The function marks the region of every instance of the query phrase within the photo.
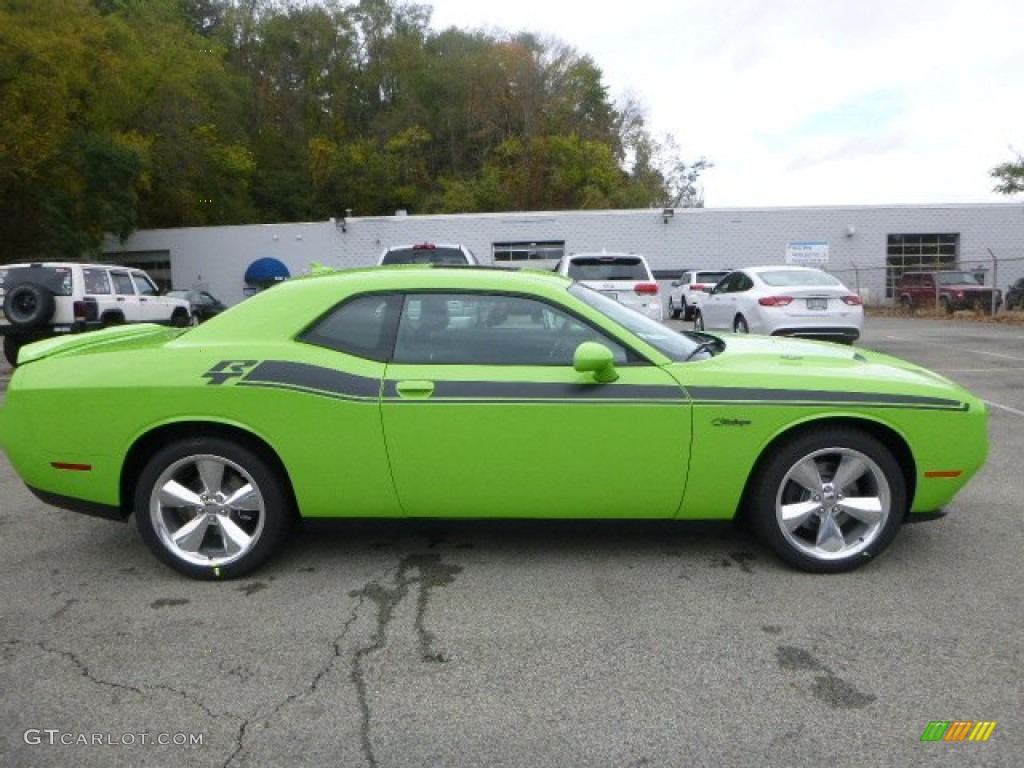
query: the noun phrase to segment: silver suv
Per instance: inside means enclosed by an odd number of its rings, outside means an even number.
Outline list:
[[[641,254],[603,252],[599,253],[580,253],[564,256],[553,271],[567,276],[622,303],[657,321],[664,319],[659,287],[645,258]]]
[[[12,366],[16,364],[18,352],[22,345],[61,334],[82,332],[113,325],[142,322],[187,326],[191,320],[189,301],[160,295],[155,283],[144,271],[123,266],[58,262],[0,265],[0,302],[2,306],[0,333],[4,340],[4,354]]]

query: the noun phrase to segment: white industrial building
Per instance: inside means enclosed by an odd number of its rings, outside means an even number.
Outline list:
[[[314,262],[341,269],[373,265],[386,246],[429,242],[467,245],[486,264],[549,267],[564,253],[605,250],[644,253],[660,280],[668,280],[689,268],[731,268],[784,262],[818,263],[861,294],[869,304],[884,304],[891,298],[891,286],[904,268],[956,265],[985,274],[985,282],[1003,288],[1024,275],[1024,204],[1003,203],[907,206],[843,206],[784,208],[725,208],[503,213],[444,215],[347,216],[322,222],[141,230],[122,243],[109,239],[104,249],[107,260],[144,267],[166,287],[205,289],[232,305],[257,289],[244,281],[247,268],[258,259],[278,260],[293,277],[308,271]]]

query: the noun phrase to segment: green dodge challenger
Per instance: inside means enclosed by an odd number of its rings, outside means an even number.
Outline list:
[[[181,572],[198,578],[229,578],[248,573],[274,552],[296,519],[353,517],[742,519],[785,561],[809,572],[841,572],[857,567],[885,549],[903,522],[936,516],[984,463],[987,450],[985,404],[946,378],[900,360],[847,346],[782,338],[675,332],[606,296],[554,274],[484,268],[388,267],[340,272],[326,270],[279,285],[190,330],[137,325],[42,341],[22,348],[0,415],[0,443],[29,489],[49,504],[121,521],[133,513],[142,537],[160,559]]]

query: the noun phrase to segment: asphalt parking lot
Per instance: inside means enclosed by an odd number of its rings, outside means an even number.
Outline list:
[[[4,766],[712,766],[879,765],[1018,766],[1024,753],[1021,460],[1024,450],[1024,325],[871,317],[861,345],[919,362],[967,386],[990,403],[990,461],[938,522],[904,527],[884,557],[851,574],[823,577],[790,571],[742,531],[627,523],[365,523],[304,530],[283,553],[249,579],[223,583],[194,583],[161,566],[147,551],[133,528],[51,508],[32,497],[0,457],[0,654],[0,763]],[[936,720],[996,721],[986,743],[921,743],[922,732]],[[0,362],[0,394],[11,372]]]

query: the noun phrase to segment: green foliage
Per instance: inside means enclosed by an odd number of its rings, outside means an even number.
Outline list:
[[[649,136],[636,104],[613,105],[596,62],[565,44],[532,36],[430,29],[430,6],[391,0],[297,2],[281,0],[5,0],[0,11],[0,261],[41,256],[76,257],[97,248],[105,231],[123,238],[136,228],[324,219],[350,208],[358,214],[388,214],[401,207],[413,213],[652,206],[671,201],[709,165],[683,164]]]
[[[1015,161],[1011,161],[1000,164],[990,171],[990,176],[1000,181],[994,188],[996,192],[1005,195],[1013,195],[1024,192],[1024,155],[1018,152]]]

